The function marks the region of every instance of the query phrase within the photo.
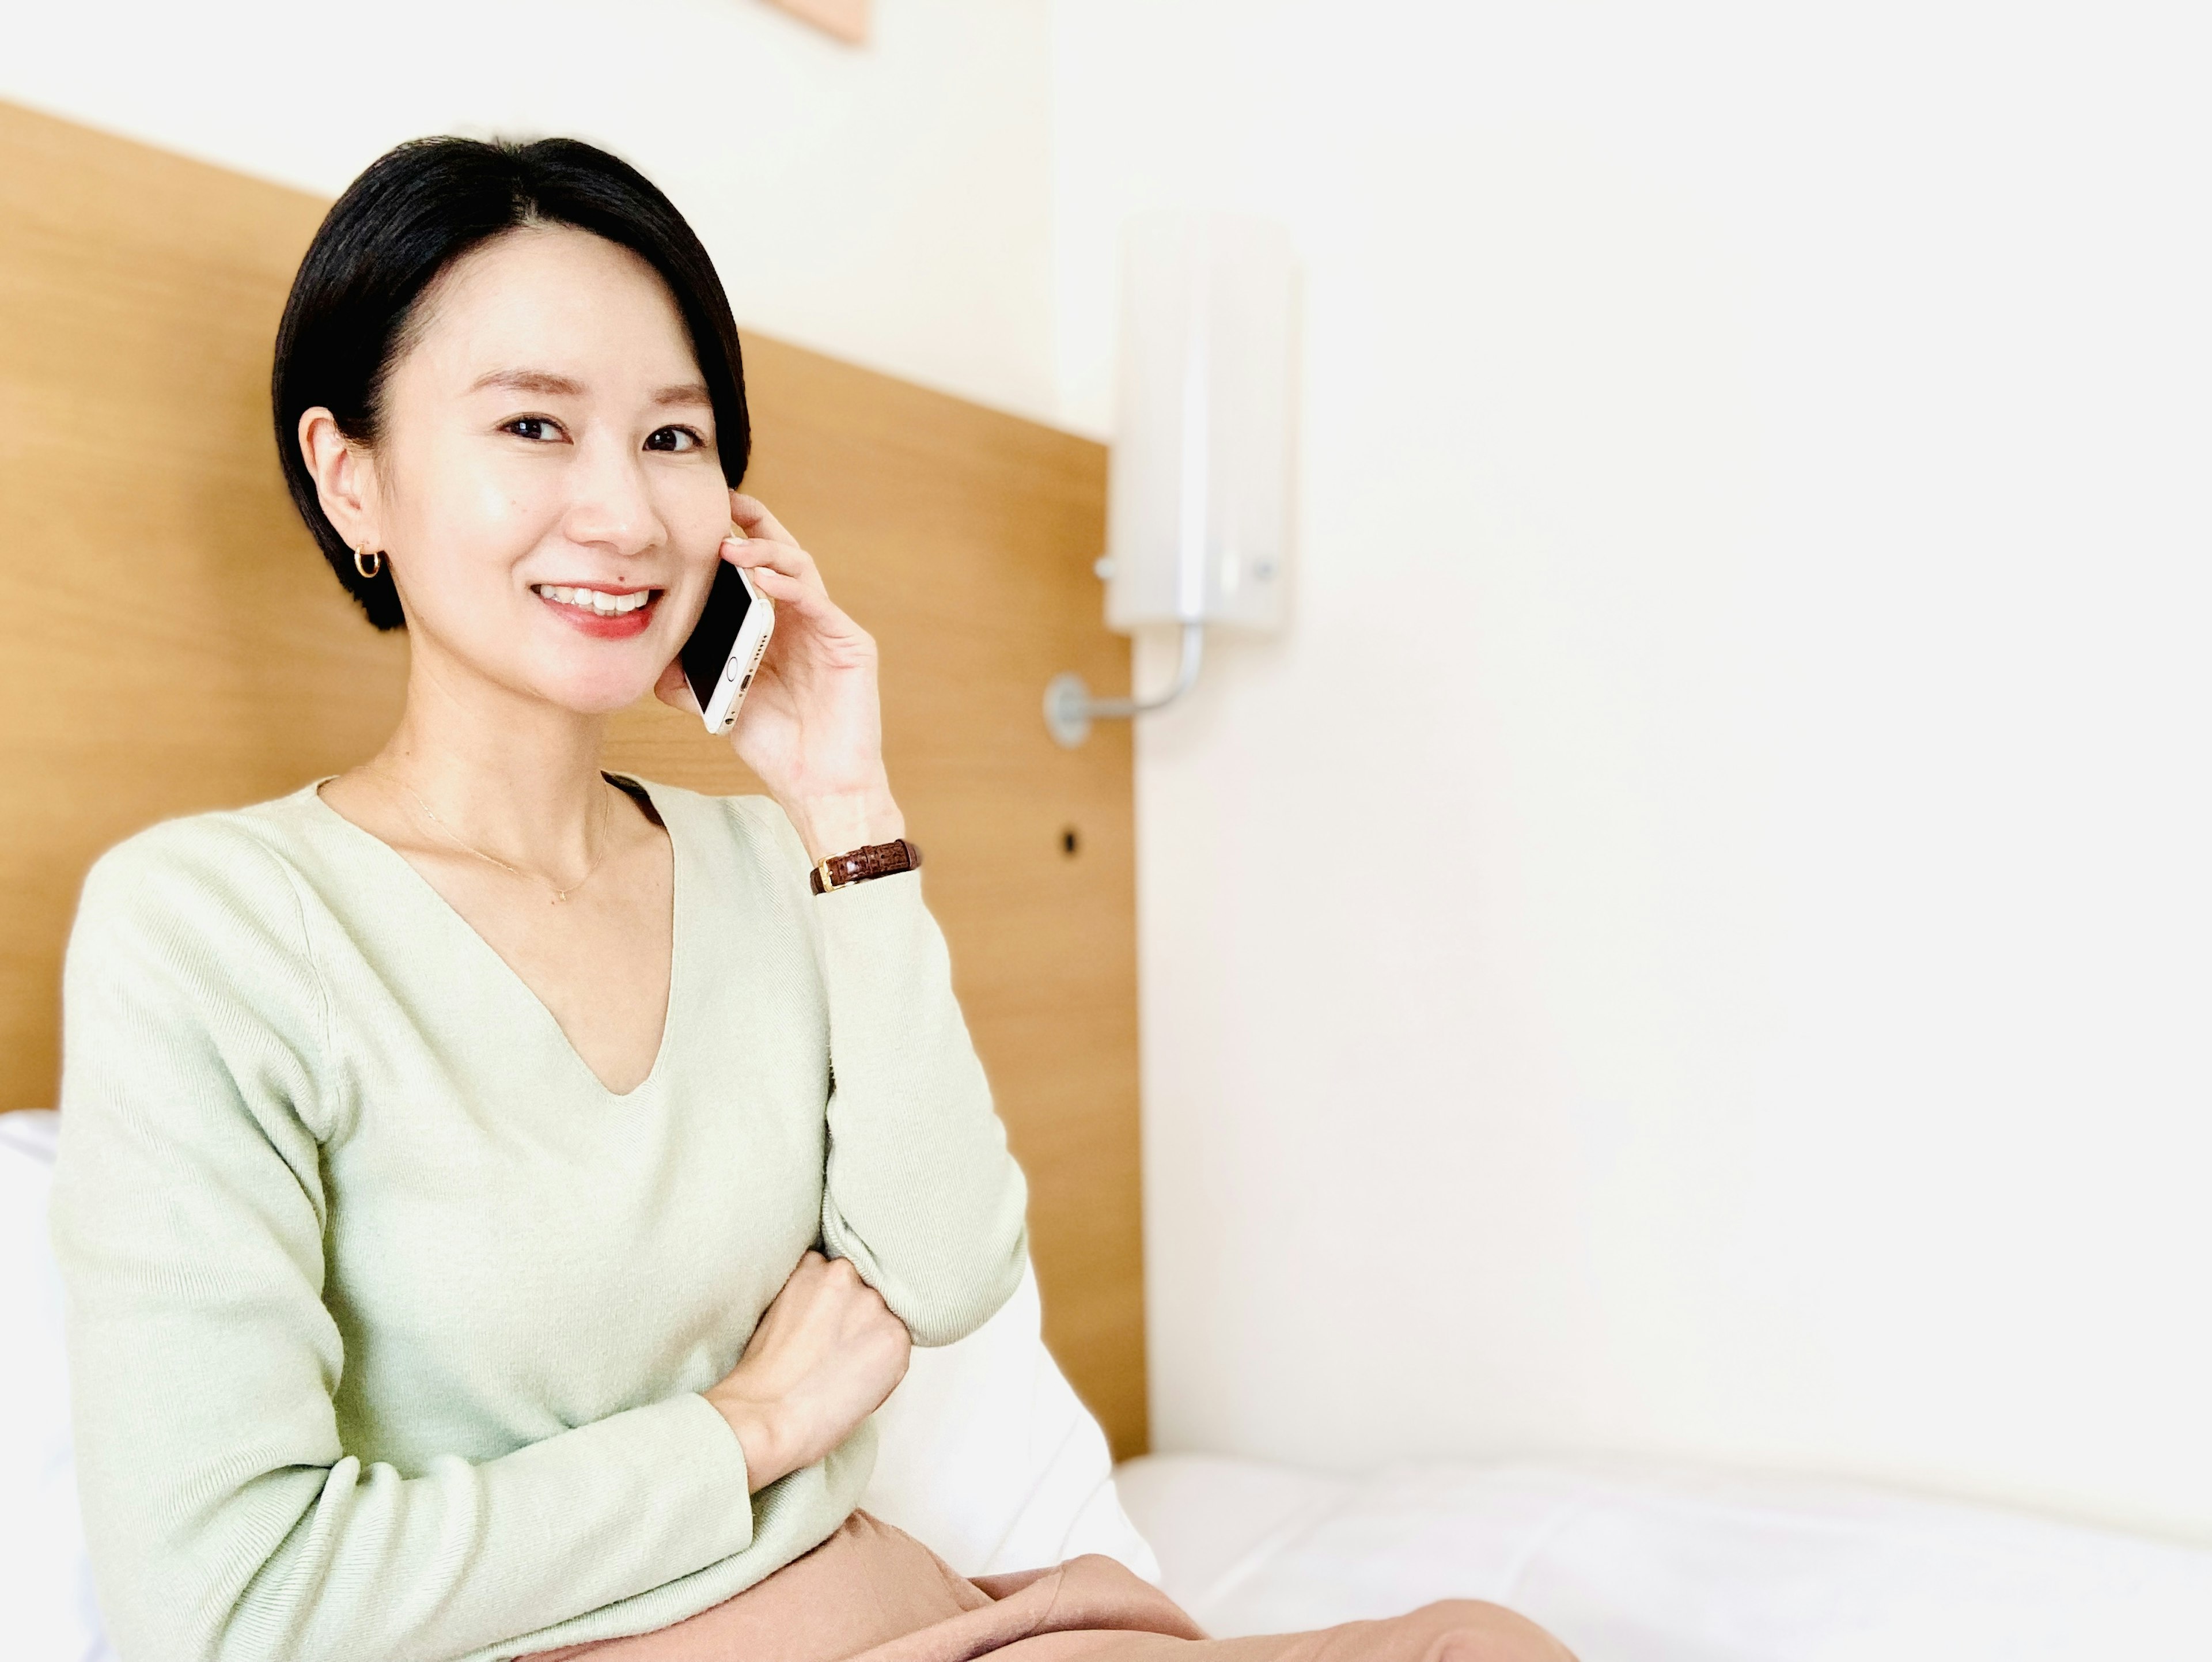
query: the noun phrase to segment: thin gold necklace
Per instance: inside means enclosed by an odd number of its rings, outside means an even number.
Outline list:
[[[439,833],[456,847],[520,880],[547,889],[555,904],[565,903],[592,878],[611,851],[606,831],[607,814],[606,785],[601,782],[599,822],[600,854],[581,876],[566,888],[558,887],[542,876],[532,874],[465,841],[440,817],[419,792],[404,781],[395,780],[414,801],[420,812]]]

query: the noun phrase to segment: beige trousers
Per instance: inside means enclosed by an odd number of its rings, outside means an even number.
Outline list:
[[[1002,1662],[1574,1662],[1570,1652],[1530,1622],[1496,1605],[1467,1600],[1435,1604],[1400,1617],[1295,1635],[1210,1641],[1176,1604],[1115,1562],[1092,1555],[1043,1570],[966,1580],[911,1536],[857,1512],[827,1542],[750,1589],[685,1620],[648,1634],[537,1653],[527,1662],[965,1662],[987,1656]]]

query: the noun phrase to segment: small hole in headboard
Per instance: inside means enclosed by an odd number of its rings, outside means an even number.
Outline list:
[[[1079,852],[1079,841],[1078,829],[1073,826],[1063,828],[1060,838],[1060,844],[1063,854],[1072,857]]]

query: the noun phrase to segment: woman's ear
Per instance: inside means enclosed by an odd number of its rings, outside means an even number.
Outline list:
[[[334,527],[351,548],[381,550],[384,545],[378,523],[374,460],[368,453],[346,438],[329,408],[316,405],[305,411],[300,417],[298,438],[306,467],[316,484],[320,506]]]

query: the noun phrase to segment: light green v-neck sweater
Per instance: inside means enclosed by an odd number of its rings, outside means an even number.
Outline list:
[[[395,851],[337,815],[311,788],[262,807],[163,824],[105,855],[88,879],[66,965],[62,1132],[52,1224],[64,1285],[80,1487],[100,1602],[123,1662],[411,1662],[495,1658],[662,1627],[737,1592],[826,1538],[855,1505],[873,1458],[871,1429],[750,1499],[740,1444],[701,1392],[734,1365],[760,1314],[810,1245],[849,1257],[923,1343],[945,1343],[977,1327],[1016,1288],[1024,1259],[1024,1190],[951,989],[945,950],[911,874],[811,896],[803,847],[773,803],[648,788],[674,848],[675,934],[667,1027],[653,1072],[627,1096],[606,1091],[525,983]]]

